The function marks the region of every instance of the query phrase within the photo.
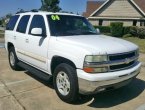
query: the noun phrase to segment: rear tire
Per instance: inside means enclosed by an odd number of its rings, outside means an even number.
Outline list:
[[[17,65],[19,61],[16,55],[14,47],[10,47],[9,51],[8,52],[9,61],[10,67],[14,70],[21,70],[21,68]]]
[[[68,103],[72,103],[77,100],[78,96],[78,80],[75,68],[74,68],[71,66],[67,64],[63,63],[59,65],[58,65],[55,70],[54,72],[53,81],[54,87],[56,92],[60,99]]]

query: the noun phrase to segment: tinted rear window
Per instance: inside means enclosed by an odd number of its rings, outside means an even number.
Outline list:
[[[13,16],[10,20],[6,27],[6,30],[14,30],[14,28],[19,17],[19,15],[15,15],[17,16]]]
[[[24,33],[26,32],[27,25],[30,17],[30,15],[26,15],[22,17],[19,23],[17,28],[17,32]]]

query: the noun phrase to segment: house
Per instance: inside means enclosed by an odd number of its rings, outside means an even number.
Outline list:
[[[110,22],[123,22],[124,24],[124,26],[145,26],[145,0],[110,0],[102,1],[104,0],[96,1],[89,1],[91,0],[87,1],[87,5],[86,12],[83,13],[83,17],[84,16],[94,25],[102,25],[107,26],[105,25],[110,25]]]

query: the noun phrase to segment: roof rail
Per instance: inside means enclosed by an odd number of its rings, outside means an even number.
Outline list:
[[[73,12],[63,11],[59,11],[62,13],[66,13],[75,14]]]
[[[31,12],[39,12],[41,10],[36,9],[32,9]]]
[[[21,10],[16,13],[17,14],[29,12],[39,12],[39,10],[37,9],[32,9],[34,10],[28,11]]]

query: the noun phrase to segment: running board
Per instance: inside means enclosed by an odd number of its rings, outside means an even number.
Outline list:
[[[27,70],[33,74],[34,75],[44,80],[49,80],[52,76],[41,71],[31,66],[29,66],[29,65],[22,62],[18,62],[18,66],[20,66],[20,67],[25,69],[26,70]]]

